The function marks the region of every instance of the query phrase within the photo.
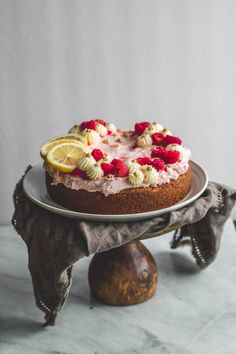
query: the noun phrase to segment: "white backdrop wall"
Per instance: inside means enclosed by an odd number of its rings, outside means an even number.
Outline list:
[[[131,128],[136,121],[149,119],[158,121],[183,138],[185,144],[191,148],[194,159],[208,170],[210,179],[235,186],[236,165],[235,160],[236,102],[236,1],[220,0],[81,0],[0,0],[0,147],[1,151],[0,184],[0,196],[1,200],[0,223],[8,223],[13,210],[11,197],[15,183],[29,163],[34,164],[40,161],[39,146],[47,138],[65,132],[71,126],[82,119],[102,117],[121,127]]]

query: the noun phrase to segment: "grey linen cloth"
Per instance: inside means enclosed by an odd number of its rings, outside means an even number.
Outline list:
[[[22,185],[23,178],[17,183],[13,197],[15,209],[11,222],[26,244],[28,249],[28,260],[29,270],[31,274],[34,292],[37,306],[45,313],[45,325],[54,325],[57,315],[61,309],[69,293],[71,285],[73,264],[85,256],[95,253],[102,252],[121,245],[137,238],[147,231],[152,233],[177,227],[181,225],[182,227],[176,230],[171,245],[172,249],[188,243],[192,248],[192,253],[199,267],[204,268],[210,264],[215,258],[219,249],[224,224],[230,214],[236,199],[236,191],[224,185],[210,182],[206,190],[197,200],[183,208],[154,218],[142,221],[122,223],[103,223],[83,221],[64,217],[54,214],[33,203],[24,193]],[[26,173],[32,167],[28,166]]]

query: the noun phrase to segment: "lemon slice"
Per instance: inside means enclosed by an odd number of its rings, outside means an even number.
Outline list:
[[[46,157],[48,152],[55,146],[64,142],[75,142],[79,144],[83,144],[85,147],[87,144],[86,138],[77,134],[65,134],[63,135],[57,136],[51,139],[45,143],[40,147],[40,155],[44,160]]]
[[[78,164],[78,160],[82,157],[88,152],[85,146],[82,144],[78,142],[64,142],[59,144],[58,144],[51,148],[46,157],[48,163],[55,168],[59,170],[67,173],[71,172],[76,168]]]

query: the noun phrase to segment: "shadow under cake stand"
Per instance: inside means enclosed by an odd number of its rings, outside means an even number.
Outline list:
[[[104,252],[95,254],[92,259],[89,268],[88,275],[91,294],[97,299],[103,303],[122,306],[135,304],[146,301],[154,295],[157,286],[158,276],[157,265],[152,255],[146,247],[142,244],[141,240],[162,235],[182,226],[181,224],[152,233],[144,233],[138,238],[123,245]],[[28,171],[23,180],[23,187],[26,194],[32,201],[44,208],[54,213],[67,217],[90,221],[105,222],[119,222],[140,221],[161,215],[181,208],[189,204],[198,198],[203,193],[207,186],[208,180],[207,174],[205,170],[195,162],[191,161],[192,173],[192,184],[191,189],[187,196],[179,203],[167,208],[144,213],[120,215],[105,215],[80,213],[66,209],[52,201],[47,192],[45,180],[45,172],[41,164],[36,165]]]

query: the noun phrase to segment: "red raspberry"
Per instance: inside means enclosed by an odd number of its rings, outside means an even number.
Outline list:
[[[140,123],[136,123],[135,126],[135,130],[136,134],[141,135],[148,126],[149,128],[150,123],[148,122],[138,122]]]
[[[166,163],[171,164],[176,162],[179,160],[180,154],[178,151],[174,150],[166,150],[162,147],[160,147],[155,149],[154,149],[151,154],[152,157],[155,158],[157,158],[156,157],[161,159]]]
[[[122,163],[122,161],[118,159],[113,159],[111,162],[112,165],[116,166],[118,162],[119,163]]]
[[[87,121],[83,121],[80,125],[81,129],[83,130],[87,129],[87,124],[88,122]]]
[[[72,175],[78,177],[82,178],[83,179],[88,179],[88,178],[85,172],[77,168],[71,172]]]
[[[154,158],[159,157],[157,158],[163,159],[163,158],[165,154],[165,149],[163,147],[160,147],[153,149],[151,153],[151,157]]]
[[[159,145],[162,143],[164,136],[164,135],[160,133],[155,133],[151,135],[152,139],[154,145]]]
[[[167,168],[166,168],[163,160],[159,158],[156,158],[156,159],[152,161],[152,166],[158,171],[163,170],[167,170]]]
[[[96,121],[95,120],[91,120],[87,122],[87,129],[96,130]]]
[[[124,164],[122,161],[122,160],[117,159],[113,159],[111,162],[112,166],[113,165],[115,169],[115,175],[118,177],[123,177],[127,176],[129,172],[128,168]]]
[[[169,164],[171,164],[175,163],[179,160],[180,156],[180,155],[179,151],[173,150],[165,150],[165,152],[164,161]]]
[[[116,177],[126,177],[128,175],[129,171],[127,167],[125,167],[127,166],[122,163],[124,162],[117,162],[115,166],[115,173]]]
[[[100,149],[94,149],[91,153],[91,154],[96,161],[98,161],[104,158],[105,155],[104,154]]]
[[[122,161],[117,159],[113,159],[111,162],[112,166],[113,165],[115,169],[114,174],[115,172],[116,177],[125,177],[129,174],[129,170],[128,169]]]
[[[115,170],[115,167],[111,164],[107,163],[103,163],[102,162],[101,167],[104,172],[104,176],[107,176],[109,174],[114,174]]]
[[[170,135],[166,135],[162,141],[162,143],[161,144],[166,147],[167,145],[172,144],[177,144],[181,145],[182,141],[179,137],[172,136]]]
[[[106,122],[104,120],[100,119],[96,119],[96,122],[105,126],[106,126]]]
[[[137,158],[137,162],[141,165],[147,165],[145,164],[150,165],[151,165],[152,161],[149,157],[139,157],[141,158]]]

